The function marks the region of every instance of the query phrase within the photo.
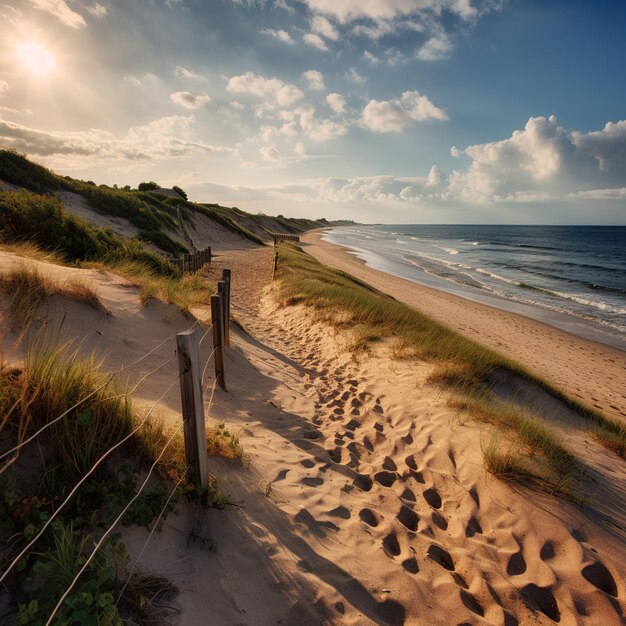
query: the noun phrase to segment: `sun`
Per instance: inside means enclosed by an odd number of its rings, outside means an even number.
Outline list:
[[[41,77],[47,75],[55,69],[56,65],[54,57],[44,46],[37,42],[31,41],[18,44],[16,48],[16,55],[22,66],[25,71],[32,75]]]

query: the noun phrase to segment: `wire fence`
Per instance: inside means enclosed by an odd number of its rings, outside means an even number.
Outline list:
[[[153,462],[145,478],[132,497],[101,536],[75,576],[58,601],[46,622],[46,626],[50,625],[84,573],[118,524],[139,498],[166,452],[184,428],[185,432],[186,466],[178,481],[171,490],[117,598],[116,606],[120,601],[158,525],[165,514],[174,495],[184,480],[189,478],[190,468],[198,466],[198,458],[190,458],[187,439],[190,422],[197,422],[191,429],[198,428],[195,432],[198,454],[206,456],[205,411],[210,411],[218,382],[224,387],[219,375],[216,356],[223,349],[225,316],[228,306],[221,300],[221,296],[212,296],[220,298],[219,306],[212,309],[217,315],[198,340],[195,327],[201,322],[198,318],[187,331],[172,334],[137,359],[106,375],[104,381],[84,397],[28,437],[0,455],[0,460],[20,454],[20,450],[37,439],[44,432],[107,387],[117,375],[129,371],[176,337],[191,336],[196,358],[187,361],[181,357],[179,343],[178,350],[179,370],[169,385],[132,430],[118,442],[108,448],[78,481],[37,532],[19,551],[0,575],[0,584],[4,581],[14,568],[27,556],[85,483],[112,454],[139,433],[156,409],[178,382],[184,407],[189,404],[189,399],[185,402],[186,389],[183,385],[183,379],[191,374],[201,389],[207,383],[207,373],[211,362],[216,363],[215,374],[208,403],[201,407],[200,414],[185,415],[166,442]],[[120,394],[115,394],[103,399],[107,400],[133,393],[154,375],[175,359],[175,355],[160,363],[157,367],[142,375],[133,387]],[[213,331],[214,344],[201,369],[198,360],[199,348],[211,331]],[[223,378],[223,353],[221,363]],[[9,466],[5,464],[0,473]]]

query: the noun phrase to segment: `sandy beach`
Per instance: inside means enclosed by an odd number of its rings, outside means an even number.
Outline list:
[[[607,452],[575,423],[564,426],[563,437],[584,456],[602,489],[583,509],[540,491],[514,486],[495,478],[484,470],[481,449],[488,430],[464,418],[448,404],[450,393],[428,382],[432,364],[395,358],[389,341],[376,342],[368,353],[357,356],[349,349],[350,332],[330,328],[303,305],[281,307],[272,278],[273,248],[221,250],[202,274],[212,282],[226,266],[233,271],[233,346],[226,354],[228,392],[217,389],[211,403],[211,379],[206,380],[207,426],[223,423],[238,436],[246,456],[243,465],[210,456],[209,466],[232,505],[222,512],[183,503],[169,516],[141,560],[141,569],[165,574],[181,591],[174,604],[181,613],[172,623],[189,625],[214,624],[442,625],[473,624],[621,624],[626,610],[625,488],[626,462]],[[330,265],[339,266],[397,297],[422,303],[424,311],[477,338],[491,329],[484,343],[501,341],[530,367],[549,367],[548,353],[554,349],[573,364],[591,357],[614,368],[596,373],[598,404],[615,401],[624,357],[528,321],[420,288],[367,269],[340,249],[325,244],[314,234],[305,236],[305,249]],[[173,306],[151,301],[141,306],[137,288],[104,272],[56,267],[3,254],[1,268],[24,262],[64,279],[75,273],[97,290],[109,314],[57,300],[43,313],[66,315],[66,333],[86,336],[85,349],[103,353],[108,370],[190,324]],[[176,362],[169,362],[133,396],[139,414],[163,393],[165,382],[176,376]],[[171,430],[180,424],[180,400],[174,387],[154,414]],[[133,525],[122,532],[131,557],[135,558],[149,535],[146,529]],[[172,344],[167,342],[131,375],[138,377],[172,356]],[[579,385],[582,396],[590,386],[590,368],[574,377],[563,364],[557,382]],[[199,308],[192,313],[204,319],[207,310]],[[142,339],[149,328],[149,346]]]
[[[305,234],[302,239],[305,250],[321,262],[331,267],[345,271],[367,282],[373,286],[470,338],[522,363],[572,395],[614,417],[626,420],[626,353],[602,344],[586,340],[523,316],[497,309],[437,290],[366,267],[365,263],[343,248],[321,240],[321,231]]]

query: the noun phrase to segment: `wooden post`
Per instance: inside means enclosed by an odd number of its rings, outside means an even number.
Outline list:
[[[274,262],[272,279],[274,281],[277,270],[278,264],[278,250],[277,248],[275,254],[274,258]]]
[[[211,298],[211,310],[213,329],[213,336],[215,375],[222,389],[226,390],[224,363],[223,341],[222,340],[223,335],[222,324],[223,308],[220,295],[213,295]]]
[[[199,357],[199,342],[195,329],[177,333],[176,337],[180,379],[180,385],[184,431],[185,454],[187,462],[190,467],[192,479],[196,485],[206,488],[208,484],[208,471],[206,441],[206,432]]]
[[[208,248],[207,246],[208,258],[209,263],[211,262],[212,258],[212,250],[210,245]]]
[[[225,321],[224,330],[225,346],[230,348],[230,330],[231,308],[231,269],[223,269],[223,276],[222,278],[225,284]]]
[[[221,299],[222,313],[222,336],[224,348],[229,345],[226,340],[226,336],[228,332],[227,325],[227,286],[225,281],[219,281],[217,284],[218,293]]]

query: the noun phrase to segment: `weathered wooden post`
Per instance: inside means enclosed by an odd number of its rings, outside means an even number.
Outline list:
[[[223,337],[223,305],[221,301],[221,295],[211,295],[211,311],[213,330],[214,361],[215,367],[215,376],[221,388],[226,391],[224,364]]]
[[[189,466],[194,484],[206,488],[208,484],[208,472],[204,408],[200,365],[199,360],[199,342],[195,329],[177,333],[176,337],[178,361],[179,365],[182,412],[184,424],[184,440],[186,460]]]
[[[224,330],[225,346],[230,348],[230,329],[231,307],[231,269],[223,269],[223,280],[225,284],[225,323]]]
[[[208,259],[209,263],[211,262],[212,258],[212,251],[211,246],[209,246],[207,247],[208,255]]]
[[[278,262],[278,249],[276,249],[274,257],[274,262],[272,280],[276,279],[275,278],[276,272],[277,272]]]

